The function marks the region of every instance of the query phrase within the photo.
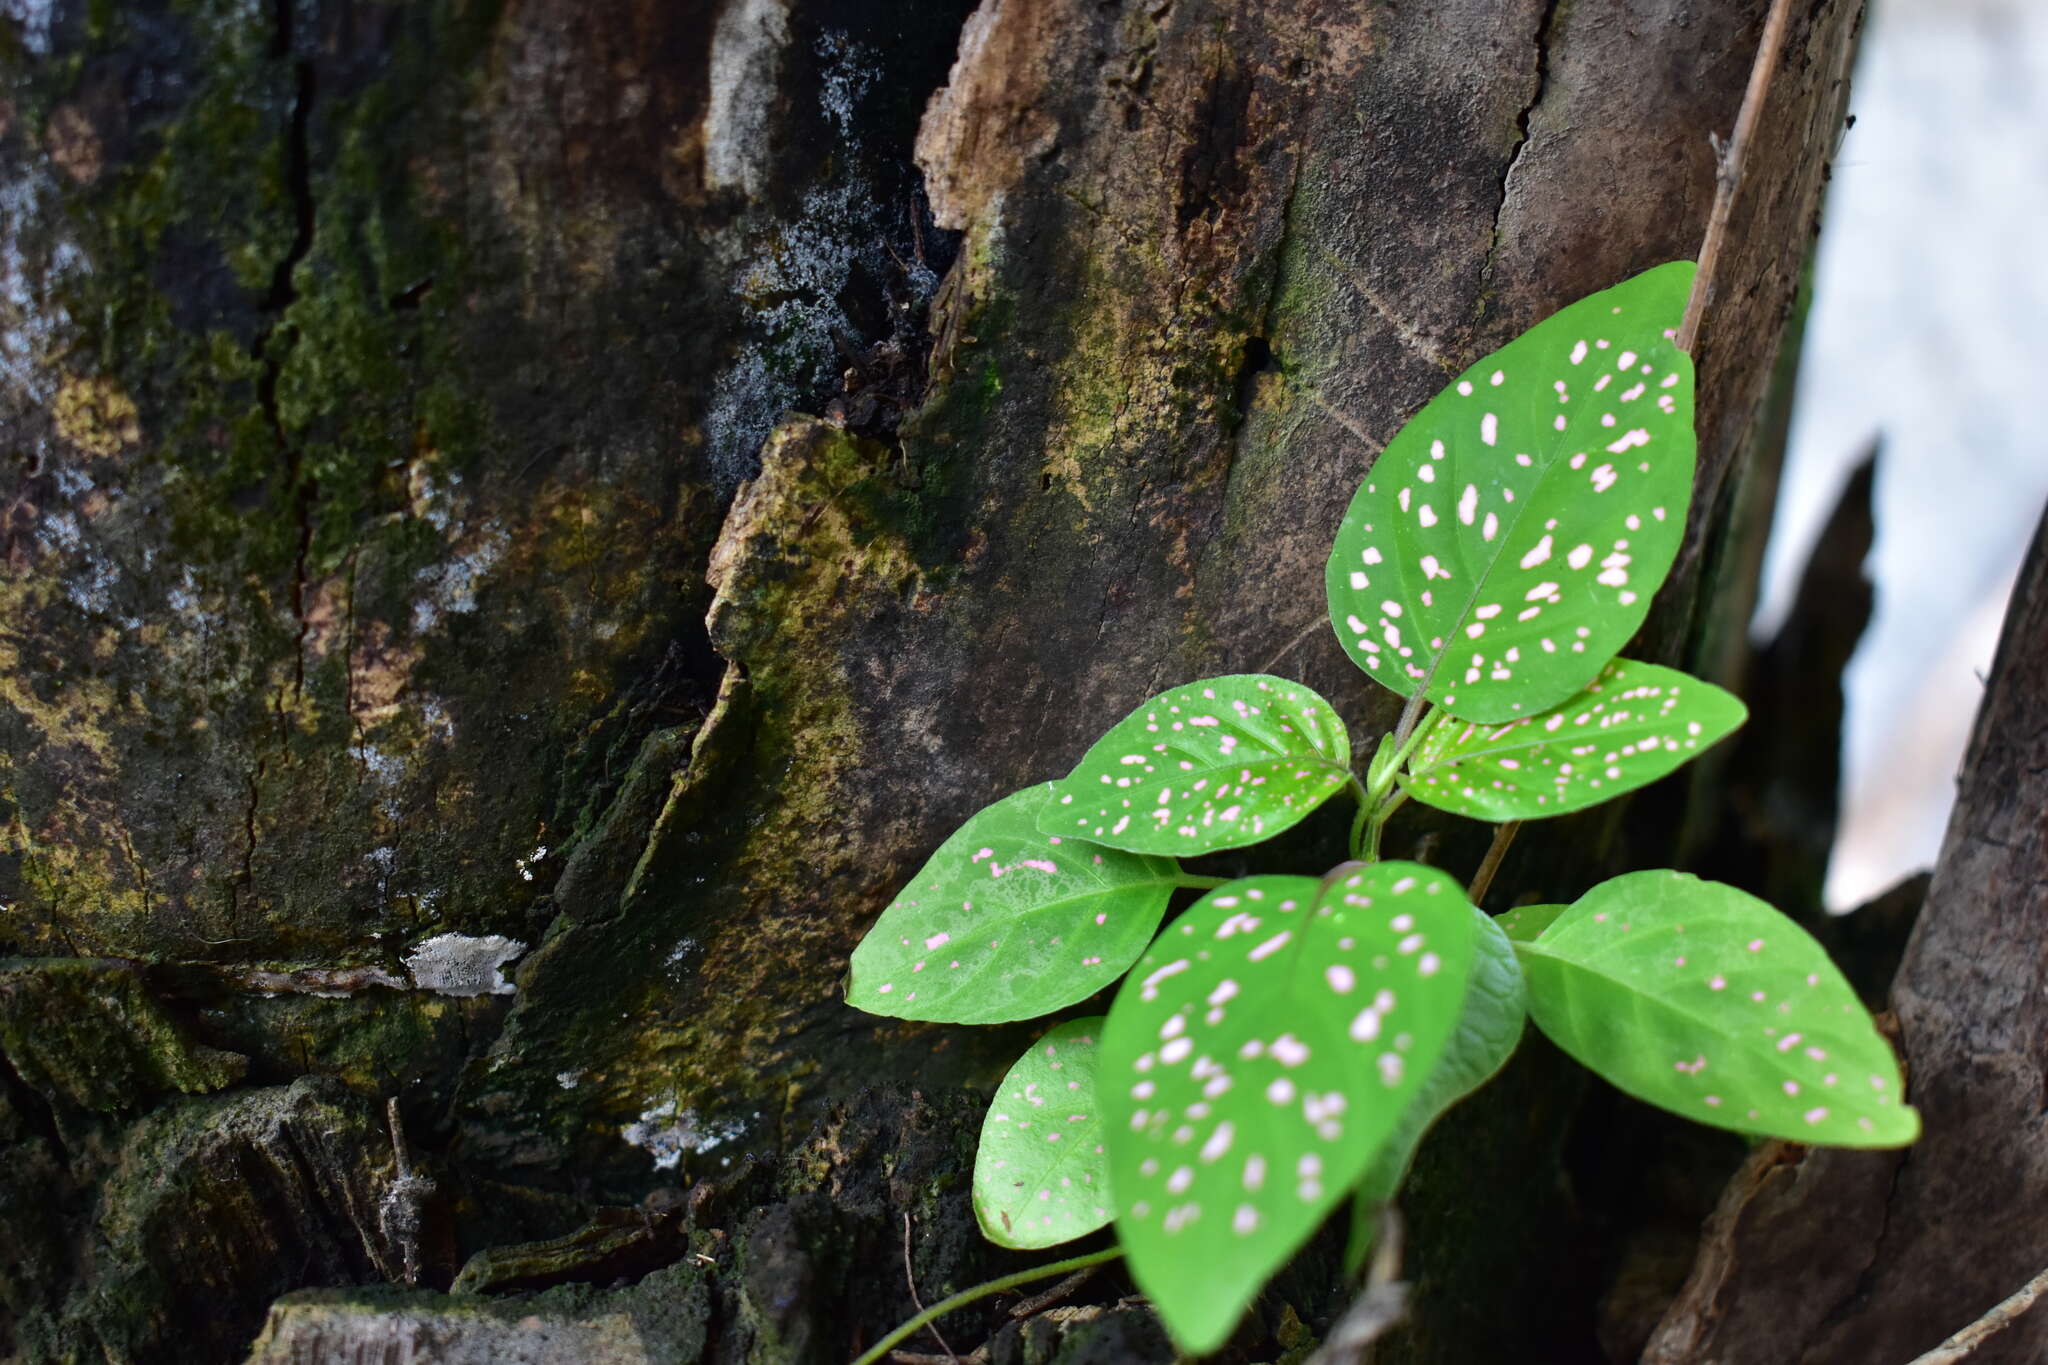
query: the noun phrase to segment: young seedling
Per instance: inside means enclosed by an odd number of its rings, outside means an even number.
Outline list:
[[[1617,1088],[1688,1118],[1749,1134],[1852,1147],[1903,1146],[1919,1134],[1892,1051],[1822,948],[1780,912],[1736,889],[1665,870],[1607,880],[1574,902],[1486,915],[1446,872],[1378,857],[1381,828],[1405,799],[1496,824],[1543,819],[1608,801],[1666,775],[1738,728],[1746,711],[1728,692],[1673,669],[1614,657],[1640,625],[1679,548],[1694,474],[1693,366],[1675,342],[1695,270],[1679,261],[1569,305],[1452,381],[1385,448],[1340,523],[1326,574],[1330,619],[1346,653],[1409,704],[1359,774],[1337,710],[1302,684],[1256,673],[1195,680],[1151,699],[1109,730],[1066,777],[1006,798],[973,817],[910,882],[853,955],[848,1000],[871,1013],[968,1024],[1030,1019],[1077,1003],[1122,977],[1108,1015],[1051,1029],[1010,1071],[987,1118],[973,1181],[984,1234],[1007,1248],[1043,1248],[1114,1224],[1118,1247],[1043,1267],[1047,1277],[1121,1253],[1180,1348],[1195,1355],[1221,1347],[1262,1286],[1347,1197],[1358,1211],[1352,1257],[1362,1259],[1376,1208],[1393,1198],[1429,1125],[1505,1065],[1528,1021]],[[1261,874],[1226,883],[1183,873],[1174,858],[1262,843],[1347,789],[1357,802],[1348,862],[1321,876]],[[1205,893],[1160,933],[1170,897],[1185,887]],[[938,1304],[908,1330],[992,1287]]]

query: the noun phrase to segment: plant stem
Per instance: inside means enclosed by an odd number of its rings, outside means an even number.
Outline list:
[[[1509,820],[1498,825],[1488,850],[1468,887],[1467,898],[1473,906],[1480,906],[1521,824],[1520,820]]]
[[[886,1357],[890,1350],[939,1317],[993,1294],[1034,1282],[1102,1264],[1121,1256],[1121,1248],[1110,1248],[1055,1262],[995,1279],[962,1291],[933,1305],[886,1335],[855,1360],[852,1365],[873,1365]]]
[[[1384,801],[1388,790],[1392,789],[1395,778],[1426,736],[1433,728],[1439,714],[1431,707],[1424,712],[1419,723],[1415,723],[1404,737],[1397,730],[1397,742],[1394,754],[1383,779],[1383,788],[1375,795],[1378,800]]]
[[[1409,697],[1398,720],[1394,733],[1397,750],[1404,749],[1420,718],[1425,703],[1424,692],[1419,687],[1416,692]]]
[[[1176,878],[1176,885],[1181,888],[1207,890],[1227,885],[1232,879],[1228,878],[1182,873]]]
[[[1351,779],[1351,789],[1358,805],[1352,825],[1347,846],[1353,858],[1365,861],[1372,861],[1361,853],[1363,839],[1370,816],[1377,803],[1371,792],[1354,773]]]
[[[1367,824],[1365,847],[1361,856],[1363,861],[1372,862],[1379,861],[1381,836],[1386,823],[1407,799],[1406,793],[1397,790],[1385,801],[1375,808],[1373,816]]]
[[[1379,831],[1407,797],[1396,788],[1396,779],[1407,761],[1433,727],[1439,715],[1432,709],[1425,712],[1418,724],[1411,715],[1422,707],[1419,693],[1410,703],[1395,733],[1396,743],[1383,771],[1371,785],[1363,784],[1354,774],[1351,786],[1359,801],[1359,810],[1353,822],[1349,846],[1352,856],[1363,861],[1378,861]]]

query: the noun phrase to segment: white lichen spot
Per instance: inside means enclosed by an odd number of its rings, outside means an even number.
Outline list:
[[[454,997],[513,994],[517,988],[502,975],[503,968],[526,951],[526,943],[500,935],[472,936],[445,932],[420,942],[405,956],[405,963],[417,989]]]
[[[649,1152],[657,1169],[676,1169],[685,1153],[701,1155],[742,1135],[746,1125],[738,1119],[705,1122],[694,1109],[679,1108],[675,1100],[671,1099],[641,1111],[638,1121],[623,1125],[620,1131],[625,1141]]]
[[[712,31],[709,59],[709,95],[704,122],[704,175],[709,188],[736,189],[753,199],[765,188],[773,152],[770,135],[780,86],[779,75],[783,53],[790,41],[789,0],[739,0],[724,7]]]

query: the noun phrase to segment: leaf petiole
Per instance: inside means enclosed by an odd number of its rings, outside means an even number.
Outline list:
[[[1481,906],[1501,863],[1521,824],[1520,820],[1509,820],[1497,825],[1488,850],[1467,888],[1467,898],[1474,906]]]
[[[1387,822],[1408,798],[1404,790],[1396,790],[1387,800],[1375,808],[1372,818],[1368,821],[1365,832],[1365,847],[1360,855],[1366,862],[1379,861],[1381,834]]]
[[[1362,852],[1369,822],[1376,804],[1370,789],[1354,775],[1351,780],[1351,790],[1356,800],[1357,806],[1347,845],[1353,858],[1362,861],[1369,861],[1373,859]],[[1373,766],[1378,767],[1377,755]]]
[[[887,1334],[854,1361],[852,1365],[873,1365],[885,1358],[893,1348],[938,1318],[988,1296],[1027,1284],[1103,1264],[1122,1255],[1121,1247],[1110,1248],[1058,1261],[995,1279],[959,1292],[931,1306]]]
[[[1181,873],[1175,881],[1176,887],[1186,889],[1209,890],[1227,885],[1232,879],[1228,878]]]
[[[1412,727],[1403,735],[1399,729],[1395,733],[1400,742],[1389,751],[1388,741],[1383,741],[1369,768],[1369,782],[1362,782],[1354,775],[1352,779],[1352,789],[1360,804],[1353,823],[1349,845],[1352,857],[1365,861],[1377,861],[1380,831],[1391,816],[1407,798],[1405,791],[1397,790],[1397,780],[1409,759],[1434,727],[1442,714],[1430,705],[1425,709],[1419,722],[1414,722],[1404,713],[1402,725]]]

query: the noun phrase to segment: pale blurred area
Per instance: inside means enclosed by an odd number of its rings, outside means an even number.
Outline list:
[[[1767,638],[1788,606],[1801,567],[1848,474],[1876,437],[1881,443],[1875,490],[1876,543],[1868,566],[1877,587],[1875,618],[1848,673],[1842,829],[1828,874],[1828,906],[1846,911],[1935,860],[1953,798],[1955,777],[1996,645],[2005,602],[2048,493],[2048,437],[2040,412],[2048,391],[2048,36],[2048,0],[1873,0],[1850,104],[1856,121],[1842,145],[1827,203],[1787,464],[1756,628]]]

